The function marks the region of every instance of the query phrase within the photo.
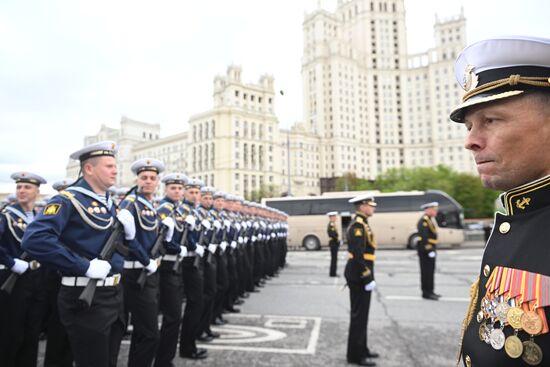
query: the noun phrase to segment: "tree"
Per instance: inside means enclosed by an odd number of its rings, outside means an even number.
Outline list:
[[[248,194],[245,197],[246,200],[260,202],[262,198],[268,198],[276,196],[279,191],[279,190],[275,185],[269,184],[271,185],[261,185],[259,189],[257,190],[252,191]]]

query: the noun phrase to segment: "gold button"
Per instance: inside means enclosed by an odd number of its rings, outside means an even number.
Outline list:
[[[472,364],[471,359],[469,356],[470,355],[466,355],[464,360],[465,360],[466,365],[467,367],[471,367]]]
[[[483,269],[483,275],[486,277],[488,277],[490,273],[490,266],[486,264]]]
[[[500,233],[505,234],[509,232],[511,227],[510,223],[506,222],[504,222],[500,224],[499,229]]]
[[[476,317],[478,323],[481,323],[484,319],[484,315],[483,311],[479,311]]]

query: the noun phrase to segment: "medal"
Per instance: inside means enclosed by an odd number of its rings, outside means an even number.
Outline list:
[[[477,314],[476,318],[478,323],[481,323],[484,319],[484,313],[481,309]]]
[[[536,312],[532,311],[526,311],[521,317],[521,326],[528,334],[532,335],[536,335],[540,333],[542,329],[542,321]]]
[[[534,341],[531,340],[523,342],[523,348],[524,350],[522,356],[523,361],[531,366],[535,366],[541,363],[543,357],[543,353],[540,347],[534,342]]]
[[[89,214],[93,214],[93,208],[92,207],[88,207],[87,210]]]
[[[503,348],[505,341],[505,336],[502,330],[500,329],[495,329],[491,331],[490,336],[490,343],[492,347],[496,350],[499,350]]]
[[[486,324],[485,322],[481,324],[479,328],[479,335],[480,341],[486,342],[488,337],[488,329]]]
[[[508,310],[507,315],[507,320],[511,327],[518,330],[522,329],[521,318],[524,313],[524,312],[521,308],[517,307],[512,307]]]
[[[523,344],[519,338],[515,335],[511,335],[506,339],[505,344],[505,351],[507,355],[511,358],[519,358],[522,354],[524,349]]]
[[[106,208],[105,207],[101,207],[100,211],[101,211],[102,214],[106,214],[107,212]]]
[[[96,207],[93,208],[93,212],[97,214],[101,213],[100,212],[100,208],[96,206]]]
[[[511,308],[508,303],[504,302],[500,302],[496,307],[496,314],[502,324],[507,322],[507,313],[510,308]]]

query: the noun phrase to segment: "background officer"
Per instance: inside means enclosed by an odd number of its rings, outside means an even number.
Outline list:
[[[326,214],[329,218],[329,222],[327,228],[327,233],[330,239],[329,241],[329,245],[331,257],[330,266],[329,277],[337,277],[337,261],[339,245],[339,237],[337,228],[336,223],[338,212],[333,211]]]
[[[421,205],[424,212],[417,225],[417,232],[418,236],[417,251],[419,257],[421,276],[421,283],[422,297],[431,300],[438,300],[440,296],[434,292],[434,278],[436,254],[437,236],[437,224],[435,220],[438,210],[438,202],[432,202]]]
[[[345,270],[345,276],[350,292],[350,301],[351,305],[347,352],[347,359],[348,363],[364,366],[374,366],[377,364],[370,358],[377,358],[378,354],[370,351],[367,345],[367,331],[371,294],[377,285],[374,279],[374,266],[376,242],[372,231],[368,223],[368,217],[373,215],[377,204],[371,195],[360,195],[348,201],[354,204],[356,209],[356,214],[347,232],[349,258]]]
[[[0,292],[0,366],[36,366],[38,349],[38,344],[46,303],[46,296],[44,288],[43,271],[39,264],[30,257],[24,257],[21,247],[21,240],[29,224],[33,221],[36,214],[34,206],[39,194],[39,186],[46,183],[43,178],[35,174],[27,172],[18,172],[11,175],[16,184],[16,201],[5,207],[0,216],[0,286],[13,273],[18,274],[18,279],[10,294]]]

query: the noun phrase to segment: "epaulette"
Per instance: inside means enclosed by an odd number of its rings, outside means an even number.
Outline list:
[[[356,222],[363,224],[364,222],[362,217],[358,216],[356,218]]]
[[[134,194],[131,194],[127,195],[124,199],[124,201],[134,202],[136,199],[136,195]]]
[[[165,207],[166,207],[170,210],[173,210],[174,208],[174,204],[173,204],[169,202],[166,202],[162,203],[159,207],[159,209]]]
[[[61,190],[59,194],[69,199],[73,199],[75,196],[74,194],[68,191],[64,190]]]

